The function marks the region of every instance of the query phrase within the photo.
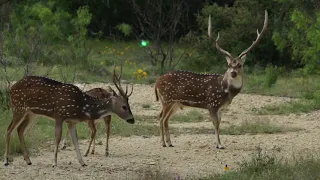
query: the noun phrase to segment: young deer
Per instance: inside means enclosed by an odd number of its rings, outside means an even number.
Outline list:
[[[94,88],[85,92],[86,93],[94,97],[106,99],[110,98],[112,96],[118,96],[114,90],[109,86],[108,85],[106,89],[100,88]],[[89,153],[91,146],[92,142],[93,144],[91,154],[94,154],[95,150],[95,146],[96,128],[96,124],[99,122],[96,120],[88,120],[87,122],[91,132],[91,136],[88,147],[84,155],[85,156],[87,156]],[[108,147],[108,142],[110,134],[110,127],[111,119],[111,115],[109,115],[103,118],[105,123],[106,131],[106,144],[105,155],[108,156],[109,154]],[[68,129],[66,135],[64,138],[62,144],[62,149],[65,149],[66,147],[66,140],[69,134]],[[129,97],[131,94],[128,95],[128,96]]]
[[[77,133],[76,132],[76,124],[88,120],[93,120],[103,118],[114,113],[129,123],[134,124],[134,119],[128,101],[127,88],[125,93],[121,87],[120,80],[121,75],[117,76],[114,68],[113,81],[119,91],[121,96],[112,96],[108,99],[104,99],[93,97],[83,92],[75,85],[63,83],[45,77],[31,76],[25,77],[13,85],[10,90],[10,103],[13,115],[12,120],[7,129],[6,136],[6,146],[4,158],[5,165],[8,165],[8,158],[10,143],[10,137],[13,130],[17,128],[18,136],[20,141],[23,154],[25,160],[28,165],[32,164],[29,158],[24,139],[24,135],[28,126],[38,116],[45,116],[55,121],[55,145],[54,152],[53,167],[57,166],[57,154],[62,132],[63,122],[66,122],[76,151],[78,161],[82,166],[86,166],[83,160],[79,149]]]
[[[219,125],[221,121],[220,111],[223,107],[227,106],[240,91],[243,84],[243,77],[244,73],[243,69],[243,65],[245,61],[246,55],[254,46],[256,46],[261,39],[267,27],[268,17],[267,11],[265,11],[265,18],[263,28],[260,34],[257,29],[257,37],[250,47],[243,51],[239,56],[235,58],[227,51],[221,48],[218,43],[219,37],[219,32],[215,44],[215,48],[225,56],[228,64],[228,70],[223,74],[203,74],[185,71],[173,71],[161,76],[156,80],[155,87],[155,92],[157,101],[160,99],[162,106],[162,110],[160,114],[160,129],[161,143],[163,147],[167,147],[164,140],[164,132],[166,136],[166,142],[169,147],[173,147],[170,138],[168,123],[169,119],[173,116],[176,111],[184,106],[194,107],[208,109],[212,121],[215,128],[216,146],[219,150],[224,148],[221,144],[219,136]],[[211,17],[209,17],[208,32],[209,38],[211,38]]]

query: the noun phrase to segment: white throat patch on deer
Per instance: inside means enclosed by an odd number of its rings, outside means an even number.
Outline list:
[[[243,84],[243,78],[244,74],[243,67],[247,53],[256,46],[261,39],[266,30],[268,21],[268,14],[265,10],[265,18],[263,28],[260,34],[257,29],[257,37],[250,47],[243,51],[238,57],[234,58],[230,53],[219,46],[219,32],[215,41],[215,46],[217,50],[225,56],[228,64],[228,70],[223,74],[203,74],[186,71],[173,71],[161,76],[156,80],[155,87],[155,91],[156,99],[161,101],[162,109],[160,115],[160,129],[161,143],[163,147],[167,146],[172,147],[168,125],[169,120],[180,107],[187,106],[208,109],[212,121],[215,129],[216,147],[220,149],[224,148],[221,144],[219,136],[219,127],[221,120],[220,110],[232,102],[233,98],[241,91]],[[209,38],[211,38],[211,16],[209,16],[208,31]],[[164,133],[166,137],[166,142],[164,139]]]

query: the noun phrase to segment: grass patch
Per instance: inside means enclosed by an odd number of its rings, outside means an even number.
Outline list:
[[[229,135],[240,135],[249,134],[253,135],[258,134],[272,134],[279,133],[292,132],[302,130],[298,128],[297,128],[281,126],[273,124],[267,121],[263,121],[249,122],[245,121],[239,125],[235,125],[233,124],[225,128],[221,128],[220,130],[220,134]],[[192,134],[214,134],[214,129],[212,125],[212,128],[182,128],[184,129],[180,131],[182,132]]]
[[[286,126],[281,126],[274,124],[271,123],[267,121],[259,121],[251,122],[245,121],[238,125],[230,125],[229,127],[222,129],[221,133],[224,134],[233,135],[252,134],[250,135],[259,134],[272,134],[279,133],[292,132],[300,130],[299,128],[288,127]]]
[[[178,115],[178,114],[171,117],[170,121],[175,122],[183,123],[194,122],[200,122],[204,120],[204,116],[200,111],[194,110],[192,110],[187,113],[182,115]]]
[[[259,94],[279,96],[296,97],[300,98],[304,97],[306,93],[313,92],[319,90],[320,79],[317,75],[304,76],[298,71],[287,73],[283,73],[280,75],[278,75],[276,80],[269,74],[265,72],[254,72],[246,75],[244,81],[244,86],[241,92],[250,93],[255,93]],[[266,84],[266,80],[270,81],[267,87]],[[270,78],[272,80],[267,80]]]
[[[299,114],[300,113],[307,113],[316,110],[320,109],[320,103],[315,100],[299,100],[299,101],[287,103],[288,104],[274,105],[269,105],[258,109],[254,109],[255,112],[260,115],[265,115],[274,114],[283,115],[287,115],[291,113]]]
[[[261,180],[277,179],[286,180],[298,179],[301,180],[320,179],[320,170],[319,172],[320,164],[320,159],[312,157],[303,157],[295,158],[292,163],[288,161],[284,162],[278,159],[273,155],[270,155],[265,153],[257,152],[259,153],[254,154],[252,158],[239,164],[240,169],[233,171],[231,170],[226,172],[226,173],[214,175],[210,177],[205,178],[201,178],[201,180],[231,180],[235,179],[240,180],[246,180],[250,179]]]
[[[147,109],[151,108],[151,105],[149,104],[142,104],[142,108]]]

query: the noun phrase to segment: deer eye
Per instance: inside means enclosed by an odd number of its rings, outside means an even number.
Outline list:
[[[123,110],[127,110],[127,107],[126,106],[122,106],[122,108]]]
[[[238,68],[241,68],[243,66],[240,64],[239,63]]]

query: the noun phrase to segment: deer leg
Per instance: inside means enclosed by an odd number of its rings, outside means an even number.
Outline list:
[[[109,156],[109,150],[108,152],[109,148],[108,143],[110,134],[110,130],[111,116],[106,116],[104,119],[104,120],[106,127],[106,143],[105,152],[105,156]]]
[[[173,104],[163,104],[162,107],[163,107],[161,112],[160,115],[160,129],[161,143],[163,147],[167,147],[164,139],[165,129],[166,131],[165,126],[165,121],[169,114],[172,108]],[[168,145],[170,145],[169,143]],[[172,147],[172,144],[171,145]]]
[[[162,118],[163,114],[163,110],[162,110],[159,116],[160,130],[161,143],[163,147],[167,147],[166,146],[164,139],[164,133],[163,120],[163,116]]]
[[[56,167],[57,165],[57,156],[59,144],[61,140],[63,125],[63,121],[59,119],[56,119],[55,122],[55,141],[54,156],[53,165],[51,166]]]
[[[74,145],[76,151],[77,157],[77,158],[79,162],[82,166],[87,166],[84,162],[81,155],[79,147],[77,134],[76,129],[76,124],[74,123],[69,123],[67,124],[72,140],[72,141]]]
[[[96,137],[96,133],[98,125],[98,121],[96,121],[94,122],[95,128],[95,133],[93,139],[93,145],[91,153],[92,154],[96,153],[95,152],[95,148],[96,142],[95,144]]]
[[[175,104],[174,104],[169,111],[164,119],[163,124],[165,131],[166,139],[166,143],[167,143],[169,147],[174,147],[171,142],[169,130],[168,123],[169,120],[174,114],[177,110],[177,108],[180,108]]]
[[[10,149],[10,142],[12,131],[18,127],[21,123],[24,118],[25,114],[17,114],[13,113],[13,117],[12,120],[7,129],[6,136],[6,145],[4,157],[4,165],[7,166],[9,165],[9,161],[8,157]]]
[[[66,142],[69,138],[70,134],[68,128],[66,129],[66,133],[64,137],[62,142],[61,149],[64,150],[66,149]]]
[[[89,120],[88,123],[89,129],[90,127],[91,135],[88,147],[84,155],[85,156],[87,156],[89,154],[90,148],[92,144],[92,143],[94,140],[96,132],[96,128],[93,120]],[[91,154],[94,154],[94,149],[92,151],[93,153]]]
[[[221,145],[221,143],[219,135],[219,127],[221,120],[220,111],[212,110],[210,113],[210,114],[215,130],[216,144],[216,148],[220,149],[224,149],[224,146]]]
[[[28,114],[27,114],[20,125],[18,126],[17,130],[19,139],[21,144],[21,148],[23,153],[24,159],[28,165],[30,165],[32,164],[29,157],[28,151],[27,151],[25,142],[24,137],[25,133],[30,125],[31,125],[31,121],[32,121],[34,117],[32,115]]]

